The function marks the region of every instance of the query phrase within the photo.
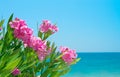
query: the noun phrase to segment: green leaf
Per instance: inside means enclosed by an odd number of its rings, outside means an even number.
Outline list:
[[[21,66],[20,69],[22,71],[32,66],[37,62],[33,61],[35,62],[32,61],[28,63]]]
[[[12,13],[8,20],[7,26],[7,30],[10,31],[11,29],[10,25],[9,24],[10,21],[12,21],[13,15]]]
[[[1,28],[4,23],[4,20],[1,20],[0,22],[0,26]]]
[[[43,33],[39,31],[38,34],[38,38],[39,36],[42,40],[43,36]]]
[[[8,77],[11,73],[13,69],[14,71],[14,67],[15,69],[19,63],[21,59],[21,57],[16,58],[18,59],[13,60],[8,63],[7,63],[5,68],[3,68],[1,75],[1,76]],[[6,71],[7,71],[7,72],[6,73]]]
[[[14,36],[13,38],[13,32],[9,24],[10,21],[12,21],[13,15],[13,13],[9,18],[7,25],[7,31],[5,35],[4,34],[5,38],[4,36],[4,42],[3,46],[2,51],[4,51],[8,48],[6,47],[9,46],[10,42],[13,41]]]
[[[15,59],[19,57],[19,55],[20,49],[14,50],[14,52],[11,48],[11,50],[9,50],[4,54],[1,56],[0,60],[0,64],[1,66],[0,67],[1,71],[5,69],[5,68],[9,63],[14,61]],[[12,53],[11,54],[11,52],[12,52]],[[6,58],[7,58],[7,59],[6,60]]]
[[[3,69],[14,69],[19,63],[21,59],[21,57],[18,57],[18,58],[8,63],[6,67]]]
[[[52,61],[58,56],[57,53],[59,52],[56,52],[57,46],[56,48],[55,43],[53,43],[51,47],[52,51],[51,49],[50,60]]]
[[[47,47],[51,46],[50,45],[50,41],[47,41]]]
[[[53,71],[50,69],[46,69],[48,70],[44,71],[43,75],[42,73],[40,77],[48,77],[48,75]]]
[[[81,58],[78,58],[74,60],[71,64],[72,66],[72,64],[76,64],[77,62],[81,60]]]
[[[46,40],[52,33],[52,31],[49,31],[45,33],[44,34],[43,40]]]

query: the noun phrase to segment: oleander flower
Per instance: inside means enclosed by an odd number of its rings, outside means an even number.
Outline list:
[[[39,60],[42,60],[40,61],[45,60],[43,59],[47,56],[47,52],[43,51],[37,51],[37,53]]]
[[[27,27],[27,26],[23,26],[18,29],[14,29],[14,33],[15,37],[19,39],[24,40],[27,38],[30,38],[33,33],[33,30]]]
[[[32,36],[30,40],[30,47],[37,51],[46,51],[46,49],[47,45],[46,47],[46,42],[41,40],[41,38],[33,36]]]
[[[69,50],[69,49],[70,48],[61,46],[60,49],[61,52],[63,53]]]
[[[48,32],[49,29],[51,25],[50,21],[46,20],[43,20],[42,24],[40,26],[40,31],[44,33],[47,32]]]
[[[14,29],[13,33],[15,37],[22,40],[25,46],[29,46],[31,35],[32,37],[33,31],[33,30],[27,27],[27,25],[24,20],[18,19],[20,18],[15,18],[15,20],[14,20],[9,23],[12,29],[13,28]]]
[[[23,26],[27,26],[27,25],[24,20],[18,19],[20,18],[15,18],[15,20],[14,20],[9,23],[11,27],[11,28],[16,29],[18,29]]]
[[[40,31],[44,33],[49,32],[47,31],[52,31],[50,32],[54,33],[58,31],[58,29],[56,25],[52,25],[50,21],[46,20],[43,20],[42,24],[40,26]]]
[[[41,61],[45,59],[45,57],[49,55],[51,52],[51,48],[48,48],[48,50],[40,51],[38,51],[36,52],[38,56],[39,60],[41,60]]]
[[[77,55],[75,51],[75,50],[70,49],[67,47],[60,47],[60,50],[63,56],[62,55],[62,59],[68,64],[71,64],[77,57]]]
[[[19,69],[17,68],[15,68],[12,73],[14,76],[19,75],[21,73]]]
[[[50,28],[50,29],[52,32],[53,33],[57,32],[58,31],[58,27],[56,25],[52,25]]]

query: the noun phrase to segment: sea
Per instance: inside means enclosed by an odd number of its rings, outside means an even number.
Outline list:
[[[82,59],[76,64],[71,66],[71,71],[62,77],[120,77],[120,52],[92,52],[94,53],[90,52],[86,53],[88,52],[83,53],[82,51],[82,53],[78,53],[78,57]]]

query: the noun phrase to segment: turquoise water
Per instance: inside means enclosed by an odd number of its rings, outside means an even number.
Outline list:
[[[75,65],[73,65],[71,71],[66,75],[63,77],[120,77],[120,52],[116,52],[112,53],[113,52],[108,53],[109,52],[105,53],[80,53],[79,52],[78,57],[81,57],[81,61],[79,62]]]

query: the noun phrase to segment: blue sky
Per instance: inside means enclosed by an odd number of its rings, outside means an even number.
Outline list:
[[[116,52],[120,51],[120,0],[58,0],[60,1],[56,0],[0,0],[0,19],[5,18],[7,20],[11,13],[14,13],[14,17],[18,17],[25,20],[29,26],[29,27],[33,28],[35,35],[37,32],[37,23],[39,23],[40,24],[42,20],[47,19],[54,23],[58,23],[57,24],[59,28],[59,32],[58,32],[50,37],[49,40],[54,41],[55,41],[58,46],[62,46],[60,45],[71,47],[69,48],[76,49],[78,53],[79,52]]]

